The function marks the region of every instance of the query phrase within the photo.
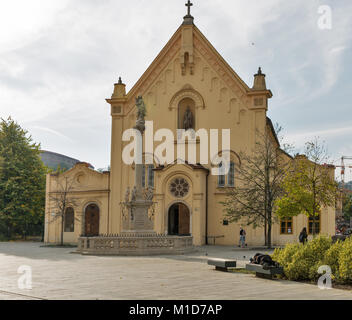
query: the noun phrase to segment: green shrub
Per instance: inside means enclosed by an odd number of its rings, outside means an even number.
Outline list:
[[[332,245],[331,237],[319,236],[304,245],[295,243],[287,244],[283,249],[276,249],[272,255],[273,260],[277,261],[284,269],[285,277],[290,280],[312,280],[316,281],[321,275],[317,271],[320,266],[327,265],[331,268],[332,276],[332,280],[339,283],[350,284],[352,283],[352,237],[347,238],[344,242],[338,241]]]
[[[345,283],[351,283],[352,281],[352,237],[348,237],[343,243],[341,247],[338,259],[339,270],[338,275],[339,280]]]
[[[283,265],[285,276],[291,280],[315,280],[321,275],[317,273],[318,268],[325,263],[323,263],[326,251],[331,247],[332,242],[330,237],[318,236],[304,245],[300,244],[289,244],[283,249],[275,251],[273,255],[273,260],[278,261],[282,267]]]
[[[323,265],[328,265],[331,269],[332,275],[332,279],[336,281],[338,281],[340,277],[339,274],[339,264],[338,259],[344,243],[338,240],[337,242],[336,242],[326,251],[325,256],[323,261]]]
[[[272,255],[272,259],[280,264],[285,269],[292,260],[293,255],[298,251],[301,245],[297,243],[288,243],[283,249],[279,248],[275,249],[273,254]]]
[[[0,233],[0,242],[4,242],[8,241],[8,238],[4,235]]]

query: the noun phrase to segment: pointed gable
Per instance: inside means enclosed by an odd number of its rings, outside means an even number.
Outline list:
[[[128,93],[126,97],[128,101],[132,100],[146,90],[151,83],[161,74],[164,69],[173,59],[180,49],[181,45],[181,26],[174,34],[150,65],[147,69]]]
[[[194,25],[192,16],[186,15],[183,23],[177,30],[133,87],[126,94],[125,85],[119,80],[115,87],[112,97],[106,101],[111,105],[111,115],[116,118],[123,117],[132,125],[135,118],[135,98],[142,96],[148,108],[151,117],[155,117],[162,108],[174,109],[170,103],[175,95],[179,97],[179,93],[185,88],[189,88],[188,93],[193,92],[196,96],[207,95],[207,101],[201,104],[205,110],[207,103],[211,106],[230,114],[235,114],[235,123],[240,124],[246,113],[249,109],[260,111],[266,111],[268,106],[268,98],[272,98],[272,94],[264,85],[249,87],[223,58],[198,28]],[[254,78],[262,84],[265,74],[257,74]]]
[[[191,75],[198,71],[204,79],[204,74],[209,70],[212,74],[211,82],[219,81],[231,89],[239,100],[244,104],[249,105],[250,101],[248,95],[260,93],[252,89],[246,84],[222,57],[214,47],[197,27],[192,23],[187,23],[181,25],[140,78],[126,95],[125,100],[128,106],[126,110],[128,114],[134,107],[134,99],[140,95],[147,96],[149,91],[152,91],[151,87],[160,84],[166,86],[165,82],[168,81],[166,73],[173,73],[178,72],[184,75],[188,63]],[[197,61],[196,56],[200,56],[206,62],[207,66],[200,69],[197,65]],[[270,98],[272,93],[268,90],[259,92]],[[170,76],[174,79],[175,75]]]

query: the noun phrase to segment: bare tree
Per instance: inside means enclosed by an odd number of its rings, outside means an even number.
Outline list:
[[[53,221],[60,220],[61,228],[60,245],[63,246],[63,238],[64,232],[65,218],[66,210],[71,207],[75,209],[77,206],[78,199],[73,197],[72,193],[74,186],[74,179],[70,179],[66,176],[61,182],[58,178],[57,191],[51,193],[49,197],[50,201],[55,208],[55,215],[52,220]],[[75,220],[79,221],[76,214],[74,214],[74,222]]]
[[[283,137],[277,138],[282,129],[277,125],[273,128],[269,119],[268,124],[264,133],[256,132],[256,142],[254,150],[250,153],[240,152],[241,163],[236,169],[236,180],[235,187],[230,189],[227,194],[226,200],[222,203],[224,207],[225,215],[230,222],[235,222],[244,219],[248,225],[255,227],[264,227],[265,240],[265,244],[270,248],[272,244],[271,235],[272,231],[272,227],[276,219],[273,213],[275,202],[282,194],[282,183],[290,157],[288,154],[292,147],[288,145],[283,145],[283,149],[280,149],[280,141]]]

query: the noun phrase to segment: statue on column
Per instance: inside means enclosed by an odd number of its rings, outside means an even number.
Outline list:
[[[188,106],[184,115],[183,124],[184,130],[193,129],[193,115],[191,111],[189,106]]]
[[[140,96],[139,95],[136,99],[137,114],[137,118],[135,127],[133,127],[141,132],[142,136],[145,130],[145,125],[146,107],[142,97]]]
[[[131,197],[131,201],[136,201],[137,195],[137,189],[135,185],[132,190]]]

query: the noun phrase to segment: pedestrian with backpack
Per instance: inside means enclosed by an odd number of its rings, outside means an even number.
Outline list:
[[[299,241],[300,243],[305,244],[307,241],[308,236],[307,231],[305,226],[300,233],[299,236]]]

